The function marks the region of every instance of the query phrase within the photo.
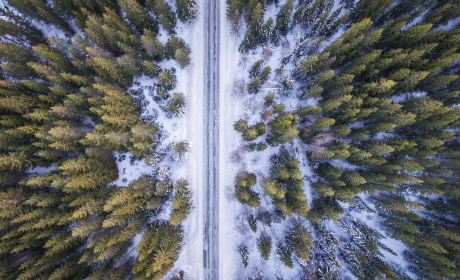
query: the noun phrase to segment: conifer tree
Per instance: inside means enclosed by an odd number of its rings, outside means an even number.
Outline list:
[[[311,234],[305,224],[300,221],[294,221],[292,227],[289,228],[287,233],[285,237],[285,241],[287,246],[297,257],[306,261],[309,261],[310,257],[310,250],[311,246],[313,246]]]
[[[247,247],[243,245],[242,244],[239,248],[239,251],[244,267],[247,267],[248,263],[248,257],[249,253]]]
[[[156,32],[158,28],[156,23],[140,3],[136,0],[118,0],[118,2],[122,12],[125,13],[125,16],[129,23],[133,25],[137,31],[141,33],[145,30],[150,30]]]
[[[276,18],[276,23],[275,28],[279,31],[280,35],[285,36],[286,36],[289,30],[289,27],[293,10],[293,5],[294,1],[292,0],[288,0],[281,8]]]
[[[162,0],[146,0],[146,5],[150,11],[152,11],[156,16],[158,21],[168,32],[173,33],[174,33],[174,29],[176,26],[176,16],[173,11],[171,6],[169,4]]]
[[[134,260],[126,257],[134,235],[143,233],[152,221],[147,218],[158,215],[166,201],[174,200],[170,221],[162,221],[163,225],[178,224],[191,212],[190,193],[183,182],[178,181],[174,192],[172,182],[161,174],[155,176],[145,176],[123,188],[112,185],[119,175],[112,151],[131,152],[135,159],[154,152],[159,140],[159,128],[154,123],[142,122],[136,100],[124,90],[132,85],[132,77],[143,74],[157,76],[160,71],[153,61],[142,67],[148,55],[143,49],[141,35],[144,30],[135,30],[129,24],[136,26],[143,21],[134,22],[125,4],[135,4],[129,8],[143,8],[144,3],[119,2],[102,0],[92,1],[51,1],[32,0],[24,2],[13,1],[18,8],[14,12],[2,10],[0,54],[1,53],[0,109],[2,113],[0,120],[0,182],[2,189],[0,195],[1,279],[33,279],[37,277],[47,279],[101,279],[112,278],[123,279],[132,274]],[[67,22],[74,19],[85,34],[66,40],[59,38],[46,38],[30,21],[58,25],[66,29]],[[158,254],[170,254],[160,246],[155,262],[157,278],[163,276],[172,266],[178,255],[160,258]],[[169,47],[184,50],[188,56],[190,51],[183,40],[175,38]],[[165,58],[162,45],[160,51],[154,50],[150,54],[155,63]],[[181,245],[181,237],[173,242],[177,253]],[[173,102],[177,107],[181,98],[174,98]],[[154,20],[145,12],[148,21]],[[151,32],[151,40],[155,40],[155,34]],[[179,233],[181,226],[173,226]],[[186,56],[178,55],[185,62]]]
[[[242,15],[243,15],[244,9],[243,3],[239,0],[228,0],[226,1],[227,5],[226,14],[227,18],[231,23],[232,32],[238,35],[239,33],[240,23]]]
[[[19,46],[37,45],[37,44],[46,42],[43,32],[34,26],[32,24],[27,18],[22,18],[17,15],[11,11],[5,9],[1,9],[0,12],[3,18],[0,21],[0,35],[3,39],[14,42]]]
[[[141,279],[160,279],[165,276],[168,271],[172,269],[175,260],[177,260],[180,250],[180,243],[182,242],[183,236],[182,229],[177,226],[172,226],[162,223],[156,223],[152,228],[147,230],[144,234],[141,242],[138,247],[139,255],[134,266],[133,270],[135,277],[139,277]]]
[[[193,0],[180,0],[178,1],[177,2],[177,13],[179,20],[180,20],[185,23],[191,22],[195,20],[196,19],[198,15],[196,14],[198,13],[197,8],[197,3]]]
[[[367,18],[374,21],[381,15],[383,11],[395,1],[391,0],[385,0],[373,1],[365,0],[357,3],[357,4],[352,10],[350,17],[350,22],[355,23]]]
[[[23,0],[25,1],[17,0],[13,0],[9,1],[10,5],[25,15],[37,20],[47,23],[55,25],[63,30],[68,34],[73,35],[75,32],[68,23],[62,18],[54,12],[50,6],[48,6],[47,2],[42,0]]]
[[[271,237],[266,234],[267,233],[262,233],[260,237],[257,240],[257,244],[258,250],[260,254],[262,259],[267,260],[270,258],[271,251],[272,247],[272,244]]]
[[[288,113],[281,113],[275,118],[271,126],[272,129],[271,134],[267,140],[271,144],[275,144],[279,143],[283,144],[289,141],[291,141],[298,136],[299,132],[296,126],[295,126],[298,120],[298,117],[292,114]]]
[[[243,172],[236,179],[236,184],[235,188],[236,196],[240,203],[248,205],[252,207],[256,207],[260,205],[260,199],[258,193],[257,193],[250,189],[250,187],[255,185],[257,179],[255,174]]]

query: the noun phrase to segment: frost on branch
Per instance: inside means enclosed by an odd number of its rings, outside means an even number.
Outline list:
[[[153,176],[157,176],[159,179],[161,181],[169,179],[169,178],[171,174],[171,168],[168,166],[164,166],[153,170],[152,173]]]

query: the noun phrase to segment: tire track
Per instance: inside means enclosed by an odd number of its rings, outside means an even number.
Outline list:
[[[219,112],[219,59],[220,55],[219,51],[220,45],[220,5],[219,0],[205,0],[204,19],[204,33],[205,37],[204,44],[204,108],[204,137],[203,141],[204,149],[204,187],[204,230],[203,259],[204,279],[211,280],[219,280],[219,274],[219,184]]]

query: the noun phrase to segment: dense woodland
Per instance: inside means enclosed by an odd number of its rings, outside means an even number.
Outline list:
[[[178,143],[169,147],[174,151],[157,150],[169,128],[163,128],[155,120],[155,116],[142,116],[144,103],[142,92],[130,89],[139,77],[151,77],[151,93],[168,117],[181,117],[185,104],[184,94],[172,92],[176,83],[175,68],[163,69],[160,65],[161,61],[175,60],[178,67],[186,67],[190,62],[190,46],[174,33],[179,21],[187,25],[197,17],[196,4],[193,0],[178,0],[173,7],[163,0],[51,0],[8,0],[8,7],[0,11],[0,275],[0,279],[160,279],[170,271],[180,252],[183,241],[183,229],[181,223],[191,211],[191,192],[185,179],[174,181],[170,179],[171,170],[161,165],[168,152],[178,158],[188,149],[187,143]],[[150,175],[145,175],[122,188],[112,184],[119,176],[115,154],[132,156],[133,160],[144,160],[156,170]],[[166,43],[161,43],[157,37],[162,29],[168,37]],[[134,248],[133,238],[138,235],[141,242]],[[54,30],[59,36],[44,35]],[[183,278],[182,273],[174,279]]]
[[[460,2],[452,0],[362,0],[358,1],[308,0],[227,0],[227,17],[235,34],[241,38],[239,49],[243,56],[260,54],[261,59],[249,67],[249,81],[243,91],[253,95],[262,95],[266,103],[257,123],[249,123],[243,118],[233,125],[247,143],[246,149],[258,154],[273,146],[279,148],[271,158],[270,176],[262,179],[254,173],[241,172],[236,179],[235,190],[238,201],[260,214],[248,216],[248,223],[256,238],[261,259],[276,258],[292,269],[294,262],[300,266],[306,279],[341,279],[342,271],[349,271],[359,279],[460,279],[460,144],[459,140],[460,48]],[[384,237],[401,240],[407,247],[402,257],[411,265],[406,271],[386,261],[382,252],[396,254],[381,242]],[[307,178],[301,171],[293,149],[306,152],[314,176]],[[273,240],[268,229],[272,222],[283,222],[286,226],[284,240]],[[355,217],[353,213],[378,213],[379,228],[375,229]],[[276,70],[265,64],[274,49],[286,49]],[[346,233],[347,238],[339,237],[326,225],[332,220]],[[276,101],[287,98],[296,99],[299,105],[295,110],[287,110],[285,104]],[[251,263],[246,245],[242,244],[239,249],[244,267]],[[270,212],[257,210],[267,197],[271,202]],[[306,183],[311,186],[313,198],[309,206],[305,195]],[[276,17],[265,16],[267,7],[277,6]],[[278,88],[264,91],[275,83]]]
[[[361,279],[459,279],[460,271],[460,145],[458,136],[460,121],[460,23],[460,3],[455,0],[285,0],[227,0],[227,16],[234,34],[241,37],[239,49],[242,55],[263,52],[261,58],[250,66],[244,93],[264,98],[264,108],[257,123],[242,119],[234,124],[250,152],[261,153],[277,149],[270,158],[269,177],[242,171],[235,180],[235,194],[240,203],[251,209],[260,209],[265,200],[270,202],[269,211],[255,211],[247,220],[262,260],[276,258],[289,268],[300,267],[304,279],[341,279],[344,270]],[[169,119],[183,116],[186,102],[184,94],[174,90],[177,82],[176,69],[162,67],[164,61],[173,61],[181,69],[190,64],[191,48],[176,33],[177,24],[190,24],[198,17],[194,0],[167,1],[163,0],[8,0],[9,6],[0,12],[0,279],[161,279],[171,270],[184,242],[182,222],[192,210],[191,193],[186,179],[170,180],[171,171],[165,163],[168,159],[179,160],[190,149],[187,142],[169,144],[167,149],[160,148],[169,128],[161,127],[154,116],[144,114],[145,100],[142,91],[132,89],[138,79],[148,76],[152,81],[149,92]],[[122,188],[113,184],[120,176],[116,163],[122,155],[130,155],[133,161],[145,160],[155,170]],[[401,257],[410,264],[407,271],[388,261],[384,255],[396,253],[382,242],[385,237],[401,241],[407,248]],[[356,217],[356,213],[377,213],[379,227],[374,229]],[[314,175],[307,177],[294,151],[305,152]],[[265,62],[277,47],[286,51],[274,70]],[[268,229],[274,222],[285,225],[284,239],[276,240]],[[249,258],[248,243],[238,248],[244,268],[256,260]],[[340,237],[327,225],[333,220],[345,234]],[[280,100],[297,100],[298,107],[291,111]],[[273,6],[277,6],[277,15],[266,18],[266,11]],[[311,186],[313,199],[307,200],[307,185]],[[269,82],[278,84],[276,89],[267,91]],[[166,40],[158,38],[162,32],[168,36]],[[182,272],[172,279],[185,278]]]

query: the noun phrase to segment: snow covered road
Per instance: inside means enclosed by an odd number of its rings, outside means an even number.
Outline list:
[[[219,170],[219,88],[220,28],[220,5],[219,0],[204,0],[204,28],[203,33],[205,37],[204,42],[204,82],[203,133],[203,149],[204,153],[203,170],[204,210],[204,232],[203,255],[203,263],[204,279],[215,280],[219,279]]]

